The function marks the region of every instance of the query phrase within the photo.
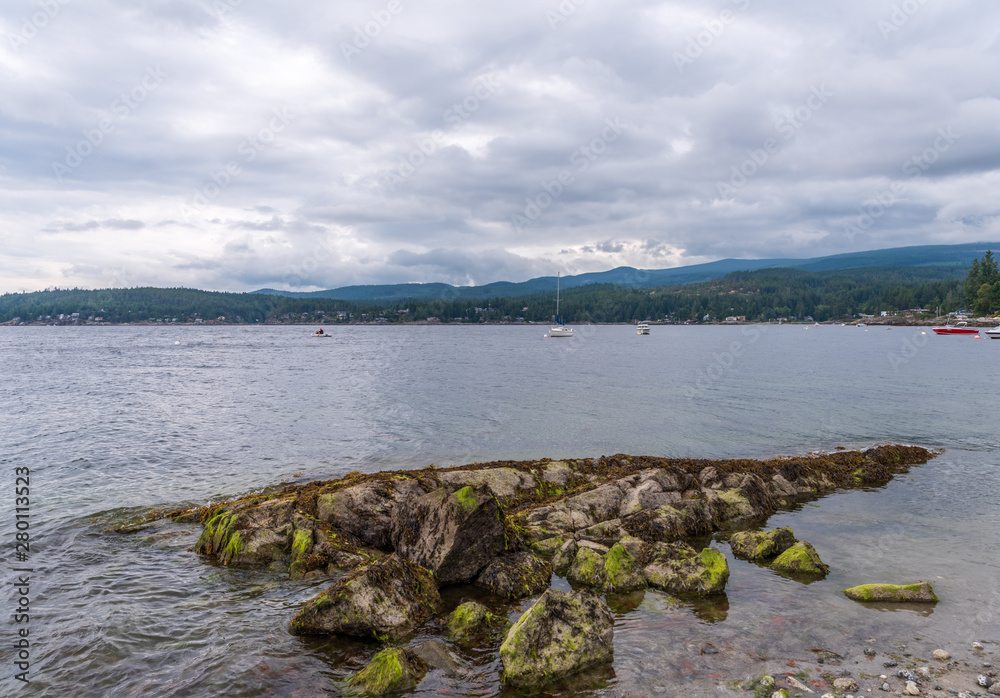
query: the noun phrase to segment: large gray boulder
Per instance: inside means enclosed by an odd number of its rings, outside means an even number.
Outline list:
[[[392,542],[397,553],[404,558],[423,566],[435,573],[440,585],[471,581],[491,562],[506,549],[505,533],[496,499],[489,492],[476,492],[469,486],[452,493],[442,488],[399,506],[395,511],[392,522]]]
[[[356,570],[349,576],[339,580],[323,593],[307,602],[291,622],[290,631],[297,635],[319,635],[336,634],[368,638],[385,635],[396,636],[404,633],[431,614],[441,601],[432,573],[394,553]]]
[[[195,553],[216,556],[221,563],[227,565],[264,565],[286,559],[290,548],[293,530],[294,498],[276,498],[259,503],[247,502],[231,510],[222,511],[208,520],[195,546]]]
[[[672,594],[706,595],[723,592],[729,577],[729,569],[725,556],[716,548],[706,548],[699,553],[685,543],[661,543],[652,547],[651,562],[643,569],[648,584]]]
[[[730,537],[730,545],[734,556],[740,559],[753,560],[764,560],[779,555],[794,545],[797,541],[791,528],[783,527],[767,531],[747,531],[735,533]]]
[[[552,568],[549,563],[529,552],[523,551],[499,557],[489,564],[477,578],[475,583],[502,597],[509,599],[518,599],[539,594],[549,587],[552,575]]]
[[[530,688],[564,676],[571,675],[586,667],[611,660],[613,656],[613,616],[600,597],[586,589],[571,594],[550,589],[518,620],[508,632],[499,652],[503,665],[503,679],[505,683],[519,687]]]
[[[393,514],[401,502],[412,500],[424,494],[426,490],[415,480],[402,475],[389,479],[374,480],[347,487],[331,493],[320,494],[316,501],[317,519],[329,523],[341,530],[356,537],[366,545],[382,550],[391,550],[391,526]]]

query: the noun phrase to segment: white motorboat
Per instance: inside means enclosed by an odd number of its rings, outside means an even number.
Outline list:
[[[991,339],[1000,339],[1000,326],[999,326],[986,331],[985,330],[985,334]]]
[[[574,329],[568,327],[563,324],[559,315],[560,291],[559,273],[557,273],[557,287],[556,310],[556,321],[557,325],[551,327],[548,336],[551,337],[574,337]]]
[[[650,329],[648,323],[643,322],[637,325],[637,335],[649,335]]]

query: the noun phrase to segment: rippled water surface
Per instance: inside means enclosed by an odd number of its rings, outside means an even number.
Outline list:
[[[877,490],[840,492],[772,517],[767,526],[788,525],[817,548],[832,571],[827,579],[806,586],[731,557],[727,596],[696,604],[679,604],[654,591],[609,600],[616,613],[615,663],[549,689],[549,695],[674,695],[737,695],[727,684],[790,659],[808,663],[817,647],[850,656],[868,637],[918,648],[999,638],[1000,570],[995,539],[1000,526],[996,375],[1000,342],[921,334],[921,330],[841,327],[656,327],[644,338],[626,326],[581,327],[573,339],[543,339],[539,327],[335,327],[332,340],[312,340],[308,328],[226,327],[0,328],[0,421],[5,580],[13,581],[14,467],[31,468],[31,685],[13,680],[14,596],[9,582],[0,600],[6,630],[0,639],[1,695],[96,696],[341,695],[344,678],[376,650],[369,644],[289,636],[286,622],[323,582],[290,582],[279,573],[221,568],[191,553],[199,527],[161,523],[134,535],[110,533],[108,528],[137,514],[226,498],[279,483],[368,471],[505,459],[600,456],[616,453],[704,457],[763,457],[892,441],[943,449],[945,453]],[[867,608],[849,601],[838,590],[862,582],[932,580],[943,601],[930,612]],[[497,653],[455,651],[463,667],[457,677],[431,672],[418,694],[498,695]],[[476,592],[458,587],[445,595],[452,606]]]

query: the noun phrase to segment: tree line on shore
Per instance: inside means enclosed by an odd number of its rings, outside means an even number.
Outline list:
[[[745,316],[748,321],[766,321],[778,318],[828,320],[845,319],[861,314],[921,308],[942,314],[966,306],[979,314],[1000,311],[1000,276],[991,252],[968,269],[952,266],[876,267],[820,272],[780,268],[731,273],[721,279],[693,284],[643,288],[612,284],[595,284],[565,290],[559,312],[566,323],[656,321],[695,322],[721,320],[730,316]],[[145,287],[95,290],[61,289],[0,295],[0,322],[49,322],[78,313],[78,322],[105,322],[192,321],[249,323],[344,322],[408,323],[417,321],[464,322],[551,322],[554,318],[554,297],[549,293],[475,301],[448,297],[391,301],[350,301],[322,298],[293,298],[266,294],[210,292],[191,289]]]

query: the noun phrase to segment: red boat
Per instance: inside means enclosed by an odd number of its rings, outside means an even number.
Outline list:
[[[979,335],[980,328],[968,327],[966,322],[962,321],[954,325],[935,327],[931,328],[937,335]]]

